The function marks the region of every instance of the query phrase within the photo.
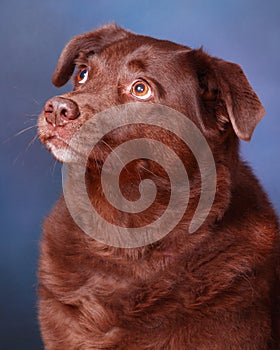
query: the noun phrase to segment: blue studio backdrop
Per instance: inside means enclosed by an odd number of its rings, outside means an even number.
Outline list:
[[[280,118],[279,114],[280,78],[279,62],[280,52],[280,2],[276,0],[263,1],[259,0],[212,1],[192,0],[133,1],[125,0],[82,0],[39,1],[35,0],[2,0],[0,15],[0,63],[1,76],[0,83],[1,117],[0,138],[0,211],[1,219],[0,270],[0,350],[34,350],[43,349],[37,320],[36,299],[36,271],[42,222],[61,192],[61,167],[45,149],[36,138],[36,120],[45,102],[49,97],[71,89],[71,83],[59,90],[51,85],[51,77],[59,55],[66,42],[73,36],[112,21],[135,32],[174,41],[196,48],[202,46],[211,54],[237,63],[241,65],[266,108],[266,117],[258,126],[251,142],[242,142],[243,157],[251,164],[268,193],[276,209],[280,212],[279,155]]]

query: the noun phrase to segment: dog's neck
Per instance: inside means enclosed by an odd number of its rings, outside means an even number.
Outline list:
[[[113,224],[123,227],[128,227],[132,228],[139,227],[144,227],[159,219],[166,209],[168,205],[170,197],[170,184],[167,178],[149,174],[149,178],[154,182],[157,188],[157,195],[152,205],[142,212],[136,213],[130,213],[119,210],[112,206],[106,198],[103,191],[99,172],[90,170],[87,172],[86,179],[87,189],[91,203],[95,209],[104,219]],[[208,227],[213,225],[222,218],[229,205],[231,194],[229,187],[231,180],[230,170],[222,164],[218,164],[217,169],[217,180],[218,178],[217,190],[214,202],[206,219],[199,230],[193,234],[199,235],[201,231],[206,231]],[[184,247],[175,240],[171,240],[174,247],[168,246],[168,235],[160,241],[155,243],[159,249],[176,252],[181,245],[183,251],[188,241],[188,237],[189,227],[197,207],[201,193],[201,180],[199,175],[195,171],[190,179],[190,183],[189,198],[186,211],[181,220],[177,226],[176,233],[177,235],[180,227],[182,232],[186,232],[185,237],[185,243]],[[121,193],[126,200],[133,201],[138,200],[140,196],[139,185],[144,178],[147,178],[144,173],[141,174],[130,171],[119,179],[115,179],[117,185],[119,185]],[[125,250],[125,255],[135,256],[133,249]],[[139,251],[144,252],[148,249],[142,248],[137,251],[137,259],[139,256]],[[177,207],[182,206],[178,199]],[[182,239],[181,233],[179,239]],[[170,232],[170,235],[174,233]]]

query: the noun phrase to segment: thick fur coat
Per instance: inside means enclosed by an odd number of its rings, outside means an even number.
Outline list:
[[[277,217],[265,193],[249,167],[239,157],[239,139],[249,140],[255,127],[265,113],[262,105],[239,66],[210,56],[200,49],[195,50],[170,42],[134,34],[116,26],[110,25],[73,38],[63,50],[53,77],[53,84],[63,86],[72,75],[76,66],[78,72],[74,78],[74,91],[48,101],[39,119],[39,136],[58,160],[64,161],[67,142],[91,115],[113,106],[139,100],[131,91],[131,83],[139,80],[152,91],[149,101],[170,107],[188,116],[201,130],[213,153],[217,171],[217,187],[215,199],[209,215],[201,227],[194,234],[188,234],[188,227],[199,199],[200,179],[197,165],[188,149],[168,133],[164,134],[153,128],[128,127],[124,134],[113,133],[106,142],[112,148],[126,138],[141,133],[159,141],[175,145],[177,153],[183,160],[190,178],[191,197],[187,211],[174,230],[162,239],[150,245],[138,248],[115,248],[99,242],[86,235],[76,224],[69,212],[62,196],[44,222],[39,269],[39,317],[43,340],[47,350],[101,349],[136,350],[280,350],[280,287],[279,283],[280,265],[280,243]],[[103,153],[109,152],[108,148],[99,147],[98,162],[89,162],[87,176],[88,192],[92,202],[105,217],[135,227],[158,217],[166,204],[170,188],[164,172],[156,164],[143,159],[132,163],[120,180],[120,185],[125,196],[133,200],[137,194],[139,179],[150,178],[155,182],[159,193],[150,211],[136,215],[120,213],[104,201],[98,176]],[[81,85],[86,73],[87,81]]]

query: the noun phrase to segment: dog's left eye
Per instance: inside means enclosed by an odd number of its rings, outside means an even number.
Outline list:
[[[87,68],[83,68],[78,72],[77,79],[79,84],[81,84],[85,83],[88,77],[88,72]]]

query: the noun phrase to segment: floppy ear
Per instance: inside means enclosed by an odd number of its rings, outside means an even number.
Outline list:
[[[265,114],[265,110],[258,97],[251,86],[240,66],[236,64],[212,57],[205,53],[201,49],[190,52],[193,56],[193,60],[199,81],[200,86],[203,90],[203,96],[208,100],[216,100],[217,104],[224,105],[224,115],[219,115],[219,117],[230,122],[236,135],[242,140],[249,141],[258,122],[262,119]]]
[[[52,80],[53,84],[58,87],[63,86],[70,78],[73,73],[75,66],[74,62],[80,52],[82,51],[86,53],[92,52],[97,53],[105,47],[111,44],[116,41],[120,40],[126,37],[131,33],[113,24],[104,26],[97,30],[76,36],[65,46],[58,61],[57,66],[53,75]]]

